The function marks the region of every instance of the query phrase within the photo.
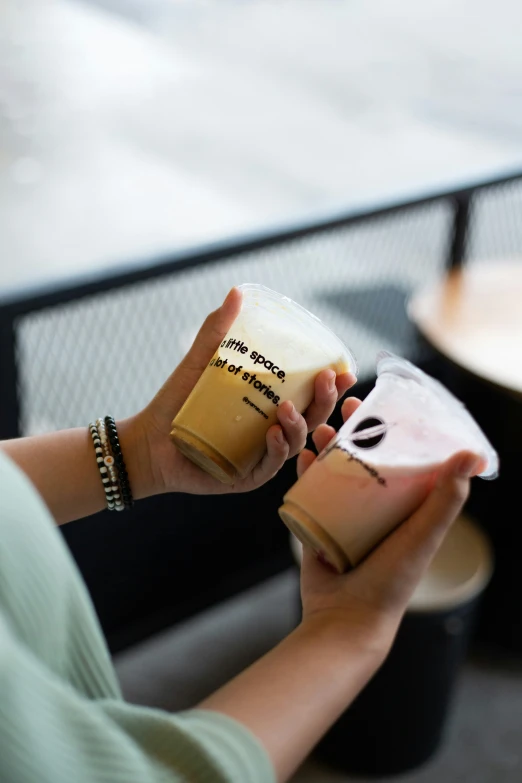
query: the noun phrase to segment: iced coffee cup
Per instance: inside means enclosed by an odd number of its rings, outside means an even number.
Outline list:
[[[312,465],[286,494],[279,513],[285,523],[302,542],[311,546],[319,556],[341,573],[356,565],[388,534],[418,508],[432,488],[442,464],[459,450],[470,450],[483,458],[481,478],[495,478],[498,470],[498,457],[488,440],[462,403],[438,382],[404,359],[383,353],[377,362],[377,381],[373,390]]]
[[[241,311],[183,406],[173,421],[171,437],[181,452],[206,471],[225,484],[233,484],[237,479],[246,477],[266,452],[266,432],[277,421],[277,409],[285,400],[291,400],[299,412],[303,412],[313,400],[315,378],[320,371],[330,368],[339,374],[349,371],[356,374],[356,360],[339,338],[316,317],[290,299],[261,285],[246,284],[238,286],[243,295]]]

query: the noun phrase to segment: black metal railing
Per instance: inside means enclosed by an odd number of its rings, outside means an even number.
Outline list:
[[[38,290],[28,288],[0,296],[0,438],[85,423],[86,416],[108,407],[118,415],[127,414],[146,401],[185,350],[203,317],[230,285],[251,278],[284,291],[322,316],[355,350],[362,362],[363,375],[370,374],[375,347],[388,347],[416,358],[414,333],[405,316],[404,303],[411,290],[446,269],[462,263],[471,247],[473,257],[513,254],[522,250],[522,171],[496,180],[470,184],[457,190],[435,192],[405,201],[373,205],[208,245],[180,251],[165,257],[108,269],[86,277],[71,275]],[[101,344],[111,372],[92,382]],[[117,375],[118,384],[111,385],[108,375]],[[510,227],[500,236],[498,225]]]

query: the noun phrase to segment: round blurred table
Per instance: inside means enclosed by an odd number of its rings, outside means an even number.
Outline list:
[[[450,272],[446,277],[435,284],[419,291],[412,299],[409,306],[410,316],[422,334],[437,351],[472,374],[518,395],[522,395],[522,259],[509,262],[493,260],[483,263],[476,262]]]

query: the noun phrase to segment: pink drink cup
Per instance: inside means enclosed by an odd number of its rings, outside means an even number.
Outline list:
[[[483,433],[464,406],[439,383],[405,360],[383,352],[378,361],[376,386],[313,464],[286,494],[279,512],[284,522],[299,539],[313,548],[319,556],[341,573],[356,565],[387,535],[421,505],[435,482],[440,467],[451,455],[465,448],[483,457],[482,478],[495,478],[498,470],[498,457]]]

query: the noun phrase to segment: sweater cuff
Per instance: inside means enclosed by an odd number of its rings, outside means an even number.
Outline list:
[[[195,709],[181,713],[176,716],[179,724],[185,725],[192,735],[197,737],[218,766],[222,769],[224,778],[232,783],[277,783],[273,767],[266,751],[257,738],[243,725],[230,717],[210,710]]]

